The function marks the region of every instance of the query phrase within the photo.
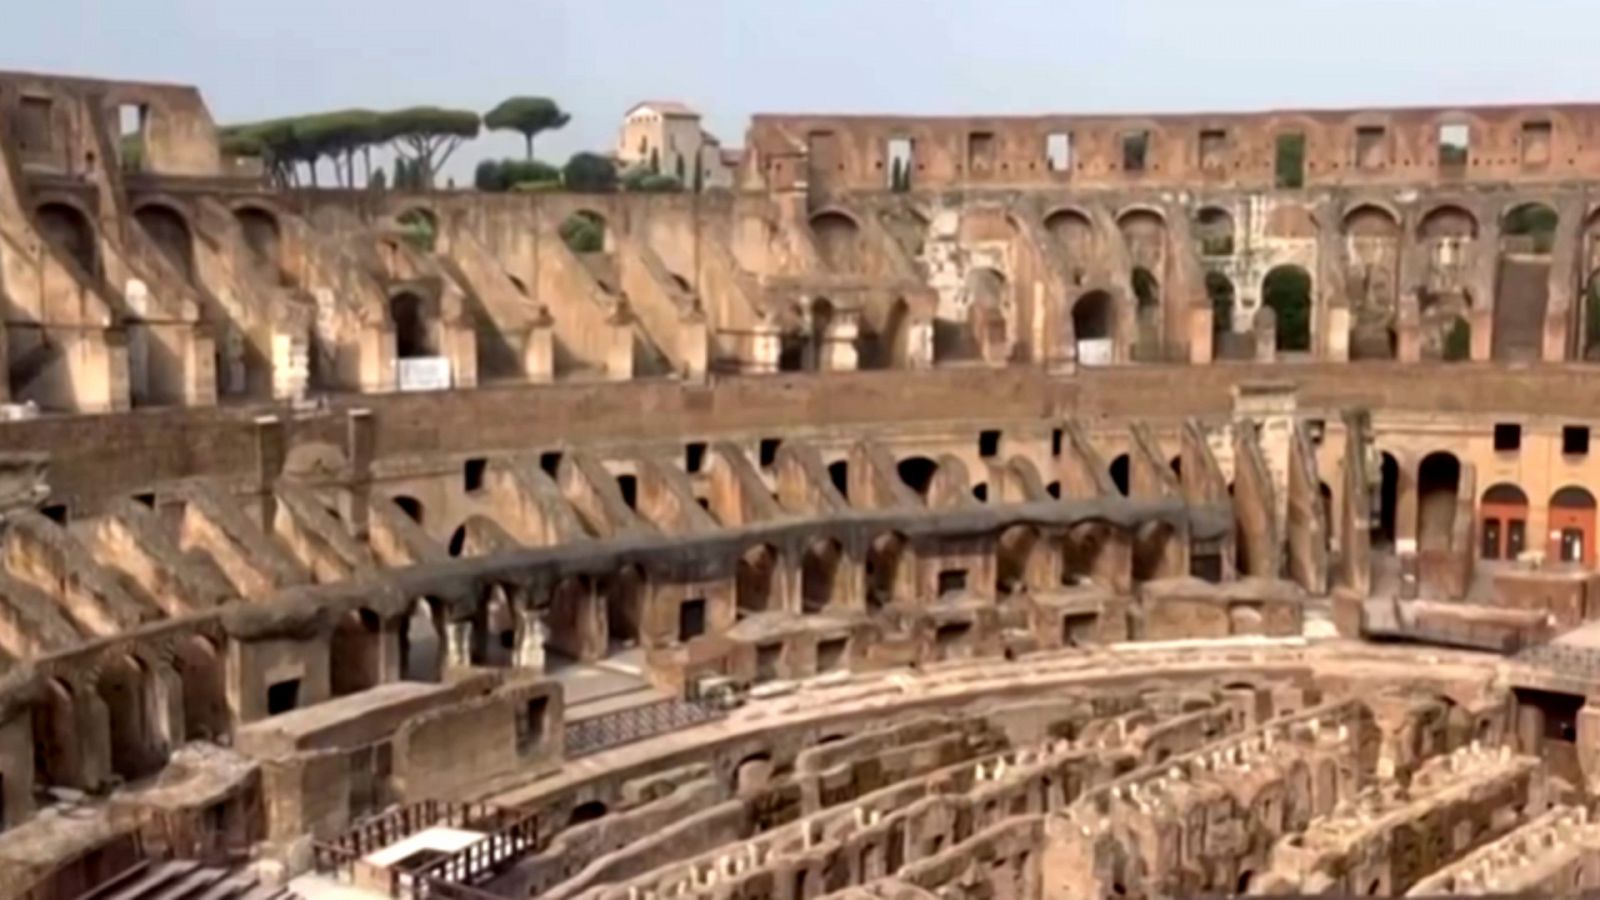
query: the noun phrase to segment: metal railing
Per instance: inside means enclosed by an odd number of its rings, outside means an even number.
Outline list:
[[[568,723],[565,730],[566,758],[577,758],[665,733],[723,718],[725,712],[703,703],[676,699],[669,699],[623,709]]]
[[[449,802],[429,799],[407,804],[359,821],[345,832],[330,840],[314,842],[312,846],[314,868],[321,872],[348,875],[356,862],[374,852],[434,826],[445,826],[476,830],[494,829],[520,820],[518,814],[485,804]]]
[[[412,873],[412,894],[418,898],[438,897],[471,898],[484,894],[472,886],[509,868],[525,854],[537,848],[538,832],[538,815],[532,812],[511,813],[502,818],[501,826],[481,839]]]
[[[1517,661],[1530,665],[1554,670],[1562,674],[1600,680],[1600,649],[1548,644],[1528,646],[1514,656]]]

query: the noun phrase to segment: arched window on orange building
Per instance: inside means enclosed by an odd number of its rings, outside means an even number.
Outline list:
[[[1549,542],[1547,553],[1549,559],[1593,565],[1595,556],[1596,500],[1593,494],[1582,487],[1568,486],[1557,491],[1550,499],[1548,520]]]

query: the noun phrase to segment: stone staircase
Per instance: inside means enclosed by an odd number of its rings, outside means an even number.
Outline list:
[[[286,888],[278,888],[262,884],[255,876],[218,867],[206,866],[191,859],[140,864],[84,896],[82,900],[299,900],[298,895]]]
[[[1549,296],[1550,262],[1547,257],[1515,255],[1502,260],[1497,281],[1494,311],[1493,356],[1496,360],[1513,360],[1536,361],[1541,357],[1545,319]]]

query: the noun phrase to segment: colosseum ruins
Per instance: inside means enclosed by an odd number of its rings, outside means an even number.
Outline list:
[[[1600,105],[971,119],[760,114],[697,189],[666,193],[279,188],[226,146],[198,91],[189,87],[9,73],[0,80],[0,897],[32,900],[429,899],[448,900],[1048,900],[1216,896],[1568,894],[1600,886],[1600,617],[1597,518],[1600,318]],[[136,113],[137,155],[117,126]],[[596,239],[569,245],[575,216]]]

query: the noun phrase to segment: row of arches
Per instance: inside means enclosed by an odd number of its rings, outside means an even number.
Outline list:
[[[1553,492],[1547,501],[1546,514],[1548,539],[1545,547],[1546,559],[1593,566],[1596,560],[1596,497],[1588,489],[1577,485],[1567,485]],[[1519,486],[1509,483],[1496,483],[1482,493],[1479,504],[1478,556],[1485,560],[1513,560],[1526,551],[1535,549],[1527,532],[1530,509],[1529,498]]]
[[[98,278],[101,270],[98,232],[90,216],[76,204],[62,200],[50,200],[35,208],[35,221],[43,236],[89,278]],[[145,201],[134,208],[132,217],[184,279],[193,280],[197,277],[194,232],[188,216],[173,205],[159,201]],[[281,265],[282,233],[277,216],[263,207],[247,204],[234,208],[233,215],[248,250],[262,263],[275,270]]]

